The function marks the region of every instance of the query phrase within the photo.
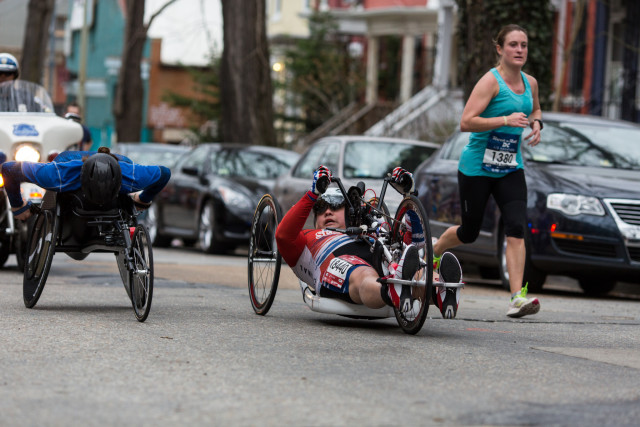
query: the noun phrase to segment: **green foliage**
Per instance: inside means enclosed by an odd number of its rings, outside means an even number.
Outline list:
[[[551,105],[550,97],[553,89],[551,62],[553,29],[553,11],[549,0],[530,1],[518,0],[456,0],[458,7],[458,36],[460,83],[467,99],[473,87],[480,77],[496,64],[498,59],[493,41],[502,27],[509,24],[517,24],[527,30],[529,42],[528,60],[523,70],[537,79],[539,87],[539,97],[542,109],[549,109]]]
[[[337,26],[333,18],[327,13],[315,12],[309,19],[310,37],[294,40],[291,47],[285,51],[286,65],[289,74],[285,86],[286,91],[295,95],[291,98],[298,100],[303,115],[296,117],[278,116],[287,121],[304,121],[307,131],[313,130],[330,118],[351,102],[362,92],[366,80],[360,59],[350,57],[348,51],[348,39],[337,34]]]
[[[213,58],[209,66],[205,68],[185,67],[194,82],[194,91],[200,95],[196,98],[187,97],[169,90],[163,94],[162,99],[173,106],[187,108],[190,112],[190,121],[189,128],[194,134],[198,136],[199,141],[214,142],[221,141],[220,134],[220,127],[221,107],[219,90],[220,58]],[[216,124],[213,126],[201,126],[207,122]]]

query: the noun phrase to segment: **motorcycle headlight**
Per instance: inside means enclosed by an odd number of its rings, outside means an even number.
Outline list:
[[[222,198],[227,206],[239,209],[248,210],[253,209],[252,202],[248,197],[241,193],[237,191],[230,188],[221,186],[218,190]]]
[[[40,159],[40,153],[30,145],[21,145],[17,150],[15,156],[15,161],[21,161],[38,162]]]
[[[552,193],[547,196],[547,208],[560,211],[567,215],[573,216],[583,214],[601,216],[605,214],[604,208],[598,198],[590,196],[556,193]]]

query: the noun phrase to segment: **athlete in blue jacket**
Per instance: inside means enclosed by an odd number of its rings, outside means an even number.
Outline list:
[[[107,147],[100,147],[98,152],[76,151],[66,151],[57,156],[52,162],[46,163],[9,161],[3,164],[1,169],[5,187],[15,218],[25,220],[31,216],[30,204],[23,201],[20,190],[20,182],[31,182],[47,190],[62,192],[81,190],[86,200],[99,208],[114,200],[120,192],[125,194],[134,193],[133,200],[138,208],[144,209],[151,205],[152,198],[162,190],[170,178],[170,170],[164,166],[148,166],[136,164],[125,156],[111,154]]]

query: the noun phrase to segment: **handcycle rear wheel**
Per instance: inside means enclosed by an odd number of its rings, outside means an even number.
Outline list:
[[[27,308],[33,308],[40,298],[48,276],[55,251],[55,247],[58,234],[59,225],[59,221],[58,217],[53,210],[44,209],[37,213],[33,222],[33,226],[27,242],[26,255],[23,278],[23,297],[24,303]]]
[[[251,229],[248,260],[248,284],[251,303],[256,315],[266,315],[270,308],[276,295],[282,260],[275,239],[275,233],[282,216],[281,209],[275,198],[266,193],[259,202],[255,211]]]
[[[144,322],[148,316],[151,306],[153,291],[153,281],[154,277],[153,268],[153,258],[151,241],[146,227],[138,223],[133,234],[131,245],[131,253],[134,270],[129,272],[130,284],[130,292],[132,304],[136,318],[139,322]]]
[[[416,334],[422,328],[427,316],[431,291],[433,284],[433,252],[430,229],[427,215],[420,201],[412,194],[404,198],[398,207],[392,229],[392,240],[396,242],[403,242],[407,244],[424,239],[424,245],[419,244],[419,255],[425,266],[415,274],[414,280],[424,281],[427,285],[413,287],[412,291],[414,302],[410,311],[404,312],[394,309],[395,316],[400,327],[408,334]],[[406,227],[405,218],[411,220],[411,231]],[[423,229],[420,234],[419,225]]]

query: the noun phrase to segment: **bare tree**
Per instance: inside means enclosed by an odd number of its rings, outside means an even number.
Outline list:
[[[55,4],[55,0],[30,0],[28,6],[28,14],[25,33],[23,41],[21,66],[21,78],[33,82],[41,83],[49,38],[49,30],[52,16]]]
[[[148,30],[153,21],[160,13],[177,0],[170,0],[151,16],[148,22],[144,25],[145,1],[137,0],[126,0],[125,34],[117,87],[113,108],[116,124],[116,129],[118,141],[138,141],[141,133],[142,121],[143,89],[141,74],[141,65],[142,55],[147,36]]]
[[[266,145],[276,145],[276,138],[273,123],[272,86],[270,71],[269,50],[266,34],[265,14],[266,10],[265,0],[222,0],[223,25],[223,50],[220,81],[221,85],[222,117],[222,137],[227,142],[243,142]]]
[[[639,72],[638,67],[640,29],[638,26],[638,19],[640,19],[640,3],[636,0],[626,0],[623,3],[625,7],[624,36],[623,67],[623,83],[621,109],[621,118],[625,120],[634,121],[638,121],[638,110],[636,106],[637,80]]]

